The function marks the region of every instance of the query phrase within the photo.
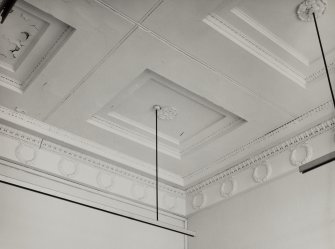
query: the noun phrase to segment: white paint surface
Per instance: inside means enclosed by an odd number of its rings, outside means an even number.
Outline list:
[[[140,223],[72,204],[45,196],[1,184],[0,187],[0,248],[13,249],[25,248],[26,249],[42,249],[46,248],[53,249],[76,249],[96,248],[103,249],[108,248],[123,249],[142,248],[153,249],[157,248],[168,249],[180,249],[184,248],[184,236],[168,231]]]
[[[189,240],[189,249],[201,249],[205,248],[216,249],[227,248],[250,249],[289,249],[293,248],[298,249],[335,249],[335,164],[333,163],[303,175],[295,173],[276,180],[268,184],[245,193],[196,214],[189,219],[189,229],[197,231],[197,238]]]

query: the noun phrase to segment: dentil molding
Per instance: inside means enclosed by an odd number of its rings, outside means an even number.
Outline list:
[[[26,129],[32,130],[40,135],[39,140],[34,142],[37,142],[39,147],[43,136],[51,137],[51,138],[65,143],[80,149],[87,151],[89,151],[94,154],[109,159],[145,172],[149,174],[154,175],[154,165],[147,163],[137,159],[118,152],[84,138],[75,135],[62,129],[52,126],[33,118],[18,112],[12,110],[0,105],[0,119],[3,119],[9,122],[14,123]],[[165,180],[170,181],[178,185],[182,185],[182,177],[179,176],[163,169],[161,169],[160,173],[160,177]]]
[[[225,154],[221,157],[213,162],[209,165],[184,177],[184,179],[190,179],[200,174],[204,174],[208,171],[214,166],[218,164],[222,163],[231,158],[247,150],[248,149],[260,144],[263,143],[276,136],[280,136],[284,131],[288,130],[301,123],[307,119],[312,118],[312,117],[321,113],[325,113],[332,109],[333,105],[331,101],[328,101],[315,108],[312,109],[291,121],[262,136],[255,139],[237,148],[232,151]]]
[[[175,118],[178,114],[177,109],[175,107],[171,106],[164,106],[160,109],[158,110],[157,115],[158,118],[164,120],[171,120]]]
[[[18,146],[16,154],[18,158],[21,162],[32,162],[36,156],[32,157],[28,156],[26,150],[35,148],[35,150],[46,150],[61,155],[64,159],[58,162],[58,170],[63,176],[72,177],[77,173],[76,167],[74,165],[78,162],[82,162],[92,167],[109,172],[107,173],[118,175],[147,186],[151,187],[155,187],[155,181],[146,177],[116,166],[104,161],[70,149],[68,148],[38,137],[29,134],[2,124],[0,124],[0,134],[18,140],[25,144]],[[164,191],[181,197],[185,196],[184,191],[170,186],[166,184],[160,183],[159,185],[159,189]]]
[[[266,150],[261,153],[246,160],[228,169],[193,186],[192,186],[186,190],[188,194],[201,191],[204,189],[229,176],[235,175],[245,170],[270,158],[294,147],[316,136],[320,135],[329,130],[335,127],[335,118],[331,119],[323,122],[318,125],[299,134],[281,143]],[[304,160],[310,160],[311,155],[309,153]],[[302,163],[298,161],[294,163]]]

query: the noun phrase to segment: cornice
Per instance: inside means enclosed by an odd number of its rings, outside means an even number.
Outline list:
[[[271,138],[293,127],[307,119],[321,112],[324,112],[328,110],[333,107],[332,102],[328,101],[318,106],[318,107],[314,108],[298,117],[288,122],[272,131],[245,144],[228,153],[211,163],[209,166],[201,168],[201,169],[190,174],[184,177],[184,179],[190,179],[209,170],[214,166],[223,162],[239,154],[253,146],[265,142]]]
[[[122,168],[116,166],[112,164],[96,158],[87,155],[70,149],[52,142],[45,140],[41,144],[41,149],[47,150],[61,155],[76,161],[80,161],[84,163],[92,166],[112,173],[113,174],[128,178],[139,183],[147,186],[154,187],[155,185],[155,181],[151,179]],[[180,196],[184,197],[185,195],[184,191],[171,187],[167,184],[159,183],[159,189],[163,190],[170,193],[176,194]]]
[[[329,130],[335,127],[335,118],[330,118],[332,119],[327,120],[314,127],[307,130],[281,143],[266,150],[261,153],[246,160],[230,168],[191,187],[186,190],[187,194],[191,194],[197,192],[201,192],[205,188],[221,180],[226,177],[236,175],[242,171],[262,162],[269,158],[279,154],[287,150],[316,136],[320,135]]]
[[[9,109],[5,107],[0,105],[0,118],[36,132],[42,136],[47,136],[51,138],[56,140],[61,141],[72,146],[85,150],[102,157],[118,162],[145,172],[149,174],[154,174],[154,165],[144,162],[121,153],[81,137],[73,134],[62,129],[52,126],[28,116],[18,112]],[[179,185],[183,185],[183,179],[175,174],[174,174],[162,169],[160,173],[161,178]]]
[[[308,83],[324,77],[326,76],[326,72],[324,67],[322,67],[322,68],[316,71],[310,75],[305,78],[306,82],[308,82]],[[329,73],[335,73],[335,61],[332,61],[327,65]]]
[[[19,140],[32,145],[39,147],[41,144],[42,139],[36,136],[31,135],[25,132],[23,132],[21,131],[2,124],[0,124],[0,134],[4,135],[5,136]]]
[[[32,145],[40,149],[42,149],[56,153],[71,159],[75,161],[80,161],[91,166],[107,171],[120,176],[125,177],[132,180],[150,187],[155,187],[155,181],[147,177],[134,173],[130,171],[116,166],[109,163],[87,155],[75,151],[68,148],[49,141],[22,131],[10,127],[2,124],[0,124],[0,134]],[[182,197],[186,196],[184,191],[170,186],[166,184],[160,183],[159,185],[159,189]]]

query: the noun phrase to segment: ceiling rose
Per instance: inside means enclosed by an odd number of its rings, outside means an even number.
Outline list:
[[[170,120],[174,119],[177,115],[178,113],[176,108],[171,106],[164,106],[159,109],[157,114],[159,119],[164,120]]]
[[[327,0],[305,0],[298,6],[297,13],[298,17],[300,20],[308,22],[313,21],[313,13],[315,13],[316,18],[317,18],[321,16],[325,13],[327,6]]]

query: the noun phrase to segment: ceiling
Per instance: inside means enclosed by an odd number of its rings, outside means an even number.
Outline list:
[[[159,132],[159,164],[162,174],[170,174],[169,183],[186,187],[233,165],[252,154],[308,126],[298,126],[277,138],[249,148],[242,153],[233,152],[309,111],[331,99],[324,73],[321,54],[313,22],[300,21],[296,13],[300,0],[210,0],[98,0],[94,1],[40,0],[17,1],[14,11],[0,28],[1,37],[0,74],[0,105],[17,111],[104,146],[111,150],[143,162],[154,168],[155,158],[154,147],[155,114],[152,108],[155,103],[163,107],[162,115],[158,122]],[[319,26],[332,78],[334,81],[335,61],[335,30],[332,25],[335,21],[335,0],[329,0],[325,15],[319,18]],[[146,171],[138,166],[135,171]],[[318,120],[310,119],[310,125]],[[134,166],[123,164],[130,169]]]

